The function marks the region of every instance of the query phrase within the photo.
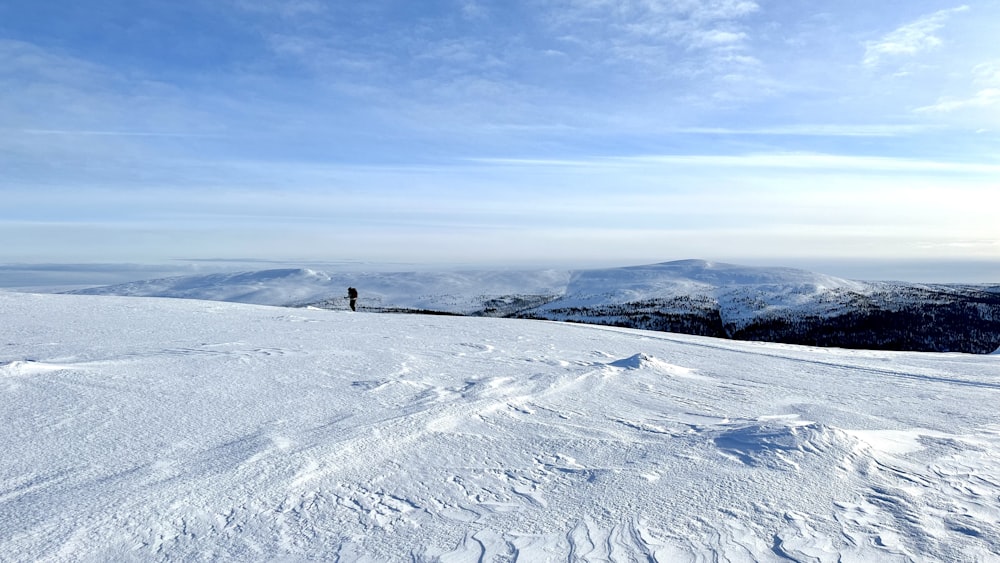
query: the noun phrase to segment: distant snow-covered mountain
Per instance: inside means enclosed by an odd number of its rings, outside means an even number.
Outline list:
[[[358,273],[325,273],[304,268],[166,278],[76,291],[71,293],[189,298],[284,306],[310,306],[328,309],[346,309],[346,288],[353,285],[361,290],[361,309],[376,312],[421,312],[543,319],[609,325],[728,338],[858,348],[992,353],[1000,344],[1000,287],[977,285],[922,284],[853,281],[798,269],[753,267],[696,260],[687,260],[640,266],[590,270]]]
[[[691,260],[644,266],[574,273],[564,295],[532,309],[519,312],[516,316],[609,325],[737,339],[855,348],[988,353],[1000,346],[1000,288],[987,286],[913,284],[901,282],[860,282],[790,268],[758,268]]]

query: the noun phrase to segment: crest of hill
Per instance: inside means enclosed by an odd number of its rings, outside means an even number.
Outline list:
[[[565,298],[558,306],[566,306],[571,300],[575,306],[590,305],[610,300],[620,302],[636,302],[654,299],[671,299],[681,297],[704,297],[719,299],[734,289],[748,287],[774,295],[798,297],[832,290],[867,291],[871,285],[804,270],[789,268],[754,267],[700,260],[683,260],[647,265],[609,269],[581,271],[574,273],[565,293]]]

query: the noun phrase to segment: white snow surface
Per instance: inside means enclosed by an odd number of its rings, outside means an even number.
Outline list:
[[[0,561],[330,560],[360,561],[999,561],[1000,546],[1000,357],[809,348],[540,321],[410,315],[379,315],[188,300],[0,293],[0,535]]]

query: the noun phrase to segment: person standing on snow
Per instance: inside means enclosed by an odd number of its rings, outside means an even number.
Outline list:
[[[350,307],[352,311],[356,311],[356,304],[358,296],[358,291],[353,287],[348,287],[348,295]]]

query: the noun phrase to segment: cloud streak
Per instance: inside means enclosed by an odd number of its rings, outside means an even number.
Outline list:
[[[963,5],[955,8],[940,10],[899,27],[877,40],[866,42],[863,64],[870,67],[877,66],[885,62],[905,57],[911,57],[938,47],[944,42],[937,34],[945,25],[949,18],[956,14],[970,10],[968,5]]]
[[[665,166],[690,166],[708,169],[725,168],[748,168],[852,171],[874,171],[920,173],[934,172],[982,175],[1000,174],[1000,164],[970,163],[883,157],[854,156],[808,153],[764,153],[741,155],[652,155],[576,160],[512,159],[476,159],[477,162],[525,166],[594,168],[599,167],[617,168],[654,165]]]
[[[15,132],[32,135],[82,136],[81,137],[95,136],[100,137],[173,137],[184,138],[207,137],[217,137],[220,135],[213,135],[179,132],[175,133],[158,131],[116,131],[72,130],[22,129]]]
[[[1000,107],[1000,88],[988,88],[976,92],[971,98],[963,99],[943,99],[932,105],[918,108],[915,111],[919,113],[948,113],[960,110],[974,108],[995,108]]]

